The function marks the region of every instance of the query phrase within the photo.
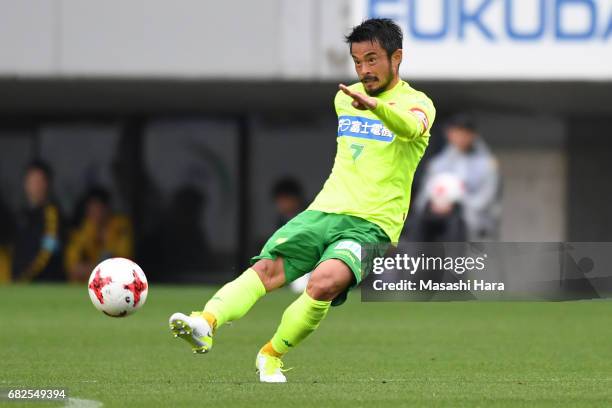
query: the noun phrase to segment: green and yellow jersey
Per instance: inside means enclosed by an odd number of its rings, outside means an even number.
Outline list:
[[[323,188],[308,209],[331,213],[352,215],[370,221],[383,229],[393,243],[398,241],[408,211],[414,174],[429,142],[430,129],[435,117],[435,109],[432,102],[425,94],[410,87],[408,83],[400,81],[397,85],[377,96],[378,104],[374,110],[358,110],[352,106],[352,98],[340,91],[336,95],[334,103],[338,118],[337,151],[332,171]],[[352,90],[366,94],[362,84],[358,83],[349,86]]]

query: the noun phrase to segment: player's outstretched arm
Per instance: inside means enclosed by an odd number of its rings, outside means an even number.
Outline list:
[[[412,140],[421,136],[426,133],[429,125],[427,114],[420,108],[412,110],[404,111],[377,98],[365,95],[359,92],[354,91],[343,84],[339,85],[340,90],[353,99],[352,105],[357,109],[364,110],[370,110],[395,134],[407,139]]]

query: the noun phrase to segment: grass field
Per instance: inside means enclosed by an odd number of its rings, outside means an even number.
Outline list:
[[[152,286],[146,306],[135,315],[120,320],[107,317],[93,309],[84,287],[50,286],[13,286],[0,288],[0,387],[68,387],[70,397],[79,398],[68,406],[97,406],[79,400],[99,401],[106,407],[204,407],[263,406],[286,407],[316,406],[377,407],[381,406],[458,407],[509,407],[612,406],[612,303],[605,301],[554,303],[509,303],[465,302],[435,303],[361,303],[356,291],[345,305],[332,311],[316,333],[285,358],[286,366],[294,368],[288,374],[289,384],[258,384],[253,362],[259,346],[271,336],[283,310],[295,295],[283,290],[262,299],[245,318],[218,331],[214,350],[209,355],[192,355],[184,343],[168,335],[167,318],[172,312],[196,310],[212,292],[212,288]],[[62,406],[55,403],[31,403],[33,407]],[[4,404],[10,407],[22,406],[13,402]]]

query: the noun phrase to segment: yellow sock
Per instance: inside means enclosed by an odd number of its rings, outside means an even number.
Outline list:
[[[276,351],[273,347],[271,342],[268,342],[260,349],[260,353],[266,354],[275,357],[282,357],[283,354]]]
[[[217,325],[217,321],[216,317],[212,314],[208,312],[204,311],[201,315],[208,323],[213,330],[213,333],[216,329]]]
[[[284,353],[280,353],[274,349],[273,345],[272,347],[272,342],[268,342],[258,351],[261,353],[266,354],[273,357],[282,357]]]
[[[296,299],[285,311],[282,317],[281,322],[276,332],[270,342],[276,352],[284,355],[291,348],[295,347],[311,333],[318,328],[319,324],[326,315],[331,305],[331,301],[323,301],[312,299],[305,291],[301,296]]]
[[[266,290],[257,273],[254,269],[249,268],[236,279],[228,283],[218,290],[207,303],[204,308],[203,315],[206,319],[210,318],[215,327],[219,327],[229,321],[233,321],[239,319],[247,313],[257,300],[266,294]]]

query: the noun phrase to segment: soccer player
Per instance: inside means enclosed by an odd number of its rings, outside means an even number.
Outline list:
[[[258,352],[255,363],[261,382],[286,382],[281,359],[288,351],[296,347],[318,327],[332,305],[340,305],[345,301],[348,290],[359,284],[367,272],[367,259],[381,255],[388,244],[397,242],[406,218],[410,200],[411,185],[416,168],[427,146],[435,111],[431,99],[399,78],[399,68],[403,54],[401,29],[390,19],[369,19],[355,27],[346,38],[360,83],[349,86],[341,85],[334,102],[338,118],[337,151],[333,168],[321,191],[310,206],[274,233],[259,254],[251,259],[251,267],[240,276],[222,287],[206,304],[202,312],[193,312],[190,316],[180,313],[173,314],[169,320],[171,332],[191,344],[194,353],[206,353],[212,348],[214,332],[225,323],[243,317],[262,296],[312,271],[306,290],[284,311],[280,324],[271,339]]]

